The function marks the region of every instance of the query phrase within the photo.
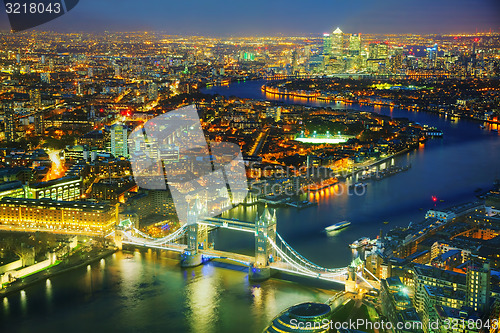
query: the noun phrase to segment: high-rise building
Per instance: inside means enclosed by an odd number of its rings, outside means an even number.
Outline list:
[[[91,105],[90,110],[88,112],[88,118],[89,120],[93,120],[95,117],[95,110],[94,105]]]
[[[361,45],[361,38],[360,34],[354,33],[356,34],[351,34],[349,41],[349,55],[354,56],[360,55]]]
[[[403,65],[404,55],[404,51],[403,47],[399,46],[393,48],[393,54],[391,57],[391,69],[396,72],[397,71],[402,69]]]
[[[43,112],[37,112],[34,117],[34,119],[35,131],[37,135],[43,135],[45,130],[44,117]]]
[[[127,127],[120,124],[116,124],[111,127],[110,134],[110,151],[113,156],[117,157],[119,156],[128,157],[128,152],[127,131]]]
[[[32,89],[34,90],[30,90],[29,94],[30,98],[30,102],[33,107],[37,110],[41,108],[41,94],[39,89]]]
[[[43,72],[45,73],[40,73],[40,78],[41,82],[45,83],[50,84],[51,79],[50,74],[51,73]]]
[[[378,57],[378,43],[370,43],[369,46],[369,58],[372,59],[377,59]]]
[[[121,76],[120,67],[119,65],[115,64],[114,67],[114,75],[115,77],[119,77]]]
[[[378,58],[383,59],[387,59],[388,55],[388,44],[386,43],[382,43],[378,44],[377,53],[378,51]]]
[[[16,121],[14,112],[11,105],[8,105],[4,107],[4,126],[5,138],[6,142],[12,142],[16,141]]]
[[[484,313],[489,309],[490,297],[491,297],[490,286],[490,264],[487,262],[480,262],[476,260],[472,260],[467,269],[466,279],[467,305],[476,311]]]
[[[323,36],[323,55],[328,55],[331,53],[332,41],[330,34],[326,33],[324,33]]]
[[[436,43],[433,47],[427,48],[426,47],[426,52],[429,62],[429,67],[433,68],[436,67],[437,62],[438,46]]]
[[[341,29],[337,28],[338,29],[334,30],[331,36],[331,55],[335,57],[342,57],[343,55],[343,33]]]
[[[152,82],[150,83],[149,84],[147,89],[148,99],[151,101],[153,101],[157,99],[158,97],[158,86],[156,83]]]
[[[94,68],[90,67],[88,69],[88,75],[87,73],[88,78],[92,78],[93,76],[93,69]]]

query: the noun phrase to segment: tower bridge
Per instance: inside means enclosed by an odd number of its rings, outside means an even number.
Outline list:
[[[114,233],[115,241],[119,247],[124,244],[174,251],[181,254],[181,267],[192,267],[200,265],[209,260],[220,259],[232,261],[249,267],[249,278],[256,281],[268,279],[274,272],[278,272],[344,284],[349,291],[358,288],[371,289],[378,289],[378,281],[368,279],[373,277],[363,274],[365,269],[360,260],[348,267],[334,268],[326,268],[312,262],[303,256],[286,242],[276,231],[277,220],[275,211],[271,212],[266,206],[262,215],[257,216],[255,223],[218,217],[206,217],[206,209],[197,199],[188,213],[188,223],[169,235],[161,238],[154,238],[134,228],[126,230],[117,229]],[[255,255],[251,256],[223,251],[215,250],[213,244],[208,241],[208,233],[215,228],[223,228],[245,232],[254,234],[255,240]]]

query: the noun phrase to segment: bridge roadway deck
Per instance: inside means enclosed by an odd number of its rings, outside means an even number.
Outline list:
[[[249,256],[235,253],[228,252],[212,249],[207,249],[205,250],[200,250],[201,254],[205,256],[217,258],[221,259],[225,259],[232,260],[248,264],[248,265],[255,261],[255,259],[253,256]]]
[[[183,252],[187,247],[187,245],[183,244],[170,243],[164,244],[154,244],[146,241],[142,242],[123,240],[122,243],[124,244],[140,246],[151,248],[161,249],[171,251],[179,252]]]
[[[348,275],[344,274],[332,273],[316,271],[308,272],[299,271],[287,262],[279,261],[277,262],[270,263],[270,267],[275,270],[282,271],[288,274],[300,276],[307,276],[313,278],[345,284]]]

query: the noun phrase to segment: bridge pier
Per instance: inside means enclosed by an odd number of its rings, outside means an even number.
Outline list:
[[[124,249],[123,248],[123,238],[122,231],[120,230],[116,230],[114,236],[113,240],[116,247],[120,250]]]
[[[270,267],[262,266],[257,266],[253,263],[249,268],[248,276],[249,280],[254,281],[263,281],[269,279],[271,276],[271,269]]]
[[[202,254],[192,249],[185,249],[181,255],[181,256],[180,264],[183,268],[194,267],[201,265],[203,263],[202,258]]]

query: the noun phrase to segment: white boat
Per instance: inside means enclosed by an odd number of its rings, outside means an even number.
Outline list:
[[[350,244],[350,247],[354,249],[357,249],[364,246],[368,245],[370,241],[370,239],[366,237],[363,237]]]
[[[325,232],[326,230],[327,232],[337,230],[342,229],[350,225],[352,223],[348,221],[343,221],[332,225],[325,228]]]

